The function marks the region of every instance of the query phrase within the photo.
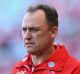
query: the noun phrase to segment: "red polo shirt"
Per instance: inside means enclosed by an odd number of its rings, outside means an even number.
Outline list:
[[[78,61],[72,57],[68,55],[68,54],[64,46],[56,46],[55,45],[56,49],[53,53],[49,59],[48,59],[43,63],[35,66],[32,64],[30,55],[28,55],[22,60],[16,63],[16,64],[12,72],[12,74],[80,74],[80,68],[79,61]]]

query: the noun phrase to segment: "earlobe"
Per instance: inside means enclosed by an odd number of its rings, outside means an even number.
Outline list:
[[[55,38],[56,35],[54,34],[52,34],[51,38]]]
[[[57,33],[57,27],[56,26],[51,29],[52,34],[51,38],[55,38]]]

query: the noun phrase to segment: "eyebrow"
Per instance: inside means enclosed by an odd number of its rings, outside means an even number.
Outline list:
[[[33,24],[35,26],[30,26],[30,28],[40,28],[39,24],[38,26],[36,26]],[[23,26],[23,25],[20,27],[25,28],[28,26]]]
[[[39,29],[40,31],[40,27],[38,26],[32,26],[30,27],[22,26],[22,30],[23,28],[27,29],[26,28],[32,29],[30,28]]]

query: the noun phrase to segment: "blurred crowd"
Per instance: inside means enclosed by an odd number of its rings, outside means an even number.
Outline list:
[[[11,70],[15,62],[21,59],[26,54],[26,50],[25,50],[21,34],[21,24],[22,20],[27,8],[31,5],[35,5],[40,3],[47,4],[56,8],[58,12],[59,16],[59,30],[57,36],[55,40],[55,43],[60,44],[64,44],[66,47],[69,53],[76,58],[80,60],[80,52],[79,54],[80,50],[79,51],[80,47],[80,40],[79,42],[80,38],[80,8],[79,10],[80,6],[80,0],[0,0],[0,74],[11,74]]]

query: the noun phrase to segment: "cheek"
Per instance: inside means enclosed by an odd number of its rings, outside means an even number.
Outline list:
[[[48,36],[48,32],[46,31],[42,31],[37,33],[33,36],[36,38],[40,38],[40,39],[45,37]]]
[[[35,40],[41,44],[41,43],[44,44],[48,42],[50,42],[51,38],[51,35],[50,34],[45,32],[46,33],[41,33],[36,35]]]

